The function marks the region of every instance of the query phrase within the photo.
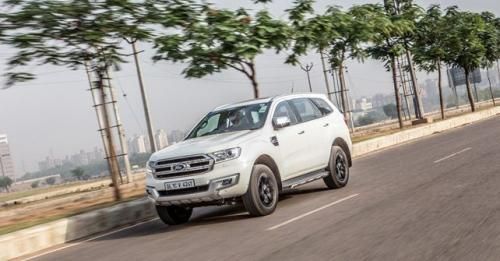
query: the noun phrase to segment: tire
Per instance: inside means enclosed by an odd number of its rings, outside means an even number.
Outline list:
[[[279,190],[276,178],[271,169],[264,165],[257,164],[253,168],[247,192],[242,197],[244,206],[251,216],[264,216],[273,213],[277,205],[279,197]]]
[[[157,204],[156,208],[158,215],[162,221],[166,224],[171,225],[177,225],[182,224],[188,222],[192,214],[193,209],[189,207],[173,206],[158,206]]]
[[[340,188],[345,186],[348,182],[349,178],[349,165],[347,156],[344,150],[339,146],[332,146],[331,151],[330,159],[328,167],[329,175],[323,179],[325,183],[329,188],[334,189]]]

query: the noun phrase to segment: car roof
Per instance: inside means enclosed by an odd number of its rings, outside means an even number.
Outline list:
[[[273,101],[277,101],[287,100],[295,98],[325,98],[327,97],[323,94],[313,93],[296,93],[292,94],[287,94],[270,97],[254,99],[242,101],[236,103],[228,104],[216,107],[214,110],[215,111],[223,110],[233,108],[250,105],[255,104],[272,102]]]

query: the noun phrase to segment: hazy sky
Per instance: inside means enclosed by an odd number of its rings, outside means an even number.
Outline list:
[[[102,147],[97,131],[97,124],[84,71],[72,71],[63,67],[41,66],[43,67],[30,66],[25,69],[36,73],[38,78],[31,82],[0,91],[0,132],[8,135],[18,175],[37,168],[37,163],[52,151],[55,157],[59,157],[76,152],[81,149],[90,150],[95,146]],[[217,105],[252,98],[252,90],[249,82],[242,74],[231,71],[196,80],[186,80],[180,75],[183,65],[164,62],[153,64],[150,59],[152,52],[147,45],[138,45],[146,51],[141,54],[141,63],[150,101],[154,127],[169,131],[177,129],[184,130],[189,128],[204,114]],[[295,92],[307,91],[306,76],[299,68],[283,64],[284,56],[266,52],[257,59],[257,74],[263,97],[290,92],[293,85]],[[122,65],[121,71],[113,73],[114,83],[120,96],[119,105],[123,122],[128,136],[145,132],[145,126],[135,71],[132,63]],[[354,97],[369,96],[379,92],[389,94],[392,90],[390,76],[378,62],[368,60],[363,63],[349,62],[347,81]],[[463,9],[477,11],[489,10],[499,16],[500,8],[499,0],[444,0],[440,1],[423,0],[415,1],[425,7],[431,4],[439,4],[443,6],[456,5]],[[278,16],[283,15],[283,10],[290,7],[292,1],[275,0],[273,4],[263,5],[253,5],[251,0],[219,0],[214,2],[220,7],[236,8],[242,6],[253,8],[267,8]],[[314,66],[311,74],[314,92],[326,92],[319,59],[314,53],[300,60],[305,63],[313,62]],[[338,5],[346,7],[356,4],[380,1],[318,1],[316,8],[319,13],[327,5]],[[3,61],[9,57],[14,51],[0,45],[0,71],[4,71]],[[420,82],[427,76],[419,73]],[[126,99],[120,94],[127,93]]]

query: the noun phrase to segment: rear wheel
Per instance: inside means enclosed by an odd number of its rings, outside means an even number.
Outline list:
[[[324,179],[325,184],[330,188],[334,189],[344,187],[348,183],[349,177],[349,165],[347,156],[344,150],[339,146],[332,146],[330,160],[328,168],[330,174],[326,177]]]
[[[158,206],[157,204],[156,208],[158,215],[162,221],[166,224],[171,225],[175,225],[182,224],[188,222],[190,217],[191,217],[193,209],[189,207],[173,206]]]
[[[253,216],[263,216],[271,214],[275,210],[278,200],[279,191],[277,181],[275,176],[270,168],[264,165],[257,164],[253,168],[247,192],[242,197],[243,203],[248,212]]]

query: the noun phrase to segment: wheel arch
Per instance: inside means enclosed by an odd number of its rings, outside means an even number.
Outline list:
[[[352,165],[352,161],[351,152],[347,143],[345,140],[339,137],[335,139],[333,143],[333,146],[338,146],[342,148],[345,152],[347,154],[349,166],[350,168]]]
[[[272,157],[266,154],[262,154],[264,155],[261,155],[255,160],[254,165],[259,164],[265,165],[271,169],[276,178],[278,184],[279,190],[280,192],[282,189],[282,182],[280,172],[278,166]]]

